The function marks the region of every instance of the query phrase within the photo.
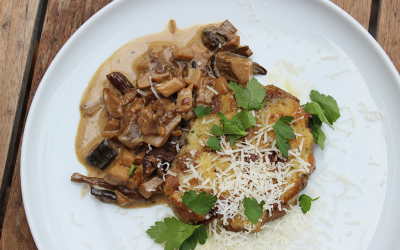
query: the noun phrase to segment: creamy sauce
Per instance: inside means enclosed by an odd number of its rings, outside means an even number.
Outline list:
[[[84,158],[105,138],[100,134],[108,120],[108,113],[104,106],[101,107],[90,115],[86,114],[86,110],[91,107],[102,104],[103,94],[103,89],[108,88],[115,94],[121,97],[121,95],[107,79],[105,75],[117,71],[122,73],[133,83],[134,87],[138,72],[135,71],[137,63],[145,56],[144,54],[149,48],[153,48],[157,51],[172,44],[178,45],[182,47],[194,41],[201,41],[201,32],[203,25],[195,25],[181,30],[176,27],[175,21],[171,20],[166,30],[133,40],[122,47],[118,50],[100,66],[92,78],[82,97],[80,104],[80,114],[81,118],[79,124],[75,144],[75,148],[78,160],[87,168],[87,176],[102,178],[114,163],[113,162],[106,168],[103,171],[86,163]],[[148,200],[155,203],[145,204],[135,204],[127,207],[144,207],[156,204],[165,204],[167,202],[163,195],[157,194]],[[109,140],[110,144],[120,157],[122,152],[123,144],[115,140]]]

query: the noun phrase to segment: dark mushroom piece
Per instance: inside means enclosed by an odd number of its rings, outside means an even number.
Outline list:
[[[107,75],[106,76],[110,83],[123,94],[129,89],[133,88],[133,86],[127,78],[122,73],[118,72],[114,72]]]
[[[208,49],[213,50],[220,47],[228,41],[229,41],[235,37],[235,34],[237,30],[228,20],[227,20],[222,23],[220,27],[213,26],[209,26],[203,29],[202,32],[202,39],[203,43]]]
[[[78,183],[84,183],[89,184],[89,185],[103,188],[111,190],[115,190],[116,188],[116,186],[108,184],[108,183],[103,180],[105,179],[94,177],[89,177],[82,175],[78,173],[74,173],[71,177],[71,181]]]
[[[101,201],[105,202],[110,203],[114,201],[117,201],[117,197],[115,192],[113,191],[107,190],[97,189],[92,186],[91,187],[91,194],[96,197],[100,199]]]
[[[216,78],[223,77],[228,81],[241,82],[249,82],[253,77],[255,73],[264,75],[268,72],[262,67],[259,64],[255,63],[249,58],[231,53],[224,53],[217,53],[212,56],[211,62],[211,66],[214,74]]]
[[[85,158],[86,163],[90,165],[98,168],[102,170],[110,164],[114,159],[117,155],[117,154],[110,146],[107,139],[104,139],[96,148],[92,153]]]
[[[219,33],[219,29],[217,27],[213,26],[208,26],[202,30],[202,35],[201,35],[203,43],[209,50],[214,50],[227,41],[227,37],[224,35]]]

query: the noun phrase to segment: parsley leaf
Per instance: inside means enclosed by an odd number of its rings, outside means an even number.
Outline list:
[[[228,85],[233,91],[235,95],[237,106],[249,110],[255,109],[256,110],[263,108],[268,100],[264,100],[266,93],[266,89],[261,86],[257,79],[253,78],[246,84],[246,89],[242,86],[236,83],[231,81]]]
[[[320,94],[318,91],[312,90],[310,94],[310,98],[314,102],[308,103],[304,106],[305,111],[312,114],[313,116],[308,122],[313,130],[313,136],[315,143],[319,144],[322,150],[324,147],[324,143],[326,136],[323,131],[321,127],[322,127],[322,122],[324,122],[332,128],[333,123],[340,117],[340,112],[336,101],[330,96],[325,96],[324,94]]]
[[[206,241],[207,237],[207,233],[204,225],[202,224],[197,228],[191,236],[184,241],[180,247],[180,250],[194,250],[196,247],[198,242],[199,243],[202,245],[204,245]]]
[[[257,120],[250,112],[243,110],[235,115],[230,121],[240,125],[245,129],[247,129],[253,126],[257,121]]]
[[[228,120],[224,114],[220,112],[218,115],[220,116],[221,120],[220,120],[223,125],[223,128],[216,126],[218,125],[213,125],[210,132],[217,136],[221,135],[226,134],[232,146],[236,140],[246,135],[245,130],[253,126],[258,120],[247,111],[243,110],[235,115],[231,120]]]
[[[259,205],[255,198],[251,199],[246,197],[245,196],[244,201],[245,214],[250,221],[254,224],[256,224],[263,214],[263,207],[265,204],[265,202],[263,200]]]
[[[331,127],[332,127],[332,122],[331,124],[325,115],[324,111],[322,109],[319,104],[315,102],[310,102],[312,103],[307,103],[304,107],[305,111],[312,114],[313,115],[317,115],[321,122],[325,122],[327,124]]]
[[[217,197],[211,194],[207,195],[207,192],[203,192],[199,193],[196,197],[196,191],[192,190],[188,192],[185,192],[183,196],[182,201],[185,205],[195,213],[198,215],[206,214],[210,212],[213,207],[214,207],[216,202],[218,199]]]
[[[214,136],[210,137],[207,141],[207,145],[211,148],[217,151],[220,151],[221,149],[220,141],[218,137],[217,136]]]
[[[319,104],[323,111],[326,117],[331,124],[337,120],[340,116],[340,112],[336,101],[332,96],[325,96],[324,94],[320,94],[318,91],[312,90],[311,91],[310,96],[311,100]]]
[[[240,124],[234,121],[230,120],[228,120],[224,114],[220,112],[217,114],[219,115],[221,119],[221,123],[223,124],[223,128],[222,130],[224,134],[232,134],[245,136],[246,135],[245,128]]]
[[[289,116],[284,116],[286,117],[282,117],[274,124],[273,129],[276,134],[276,143],[279,149],[283,155],[287,158],[288,156],[288,151],[290,148],[290,144],[288,140],[286,139],[293,139],[295,138],[294,133],[292,128],[286,124],[284,123],[290,123],[293,119],[293,117]]]
[[[210,113],[212,110],[213,109],[209,107],[205,107],[202,105],[197,106],[194,110],[194,112],[198,118],[200,118],[205,115]]]
[[[130,169],[128,173],[128,176],[130,176],[134,170],[135,170],[136,166],[132,164]]]
[[[302,211],[304,214],[310,210],[312,201],[315,201],[319,199],[319,197],[313,199],[309,196],[305,194],[302,194],[299,198],[299,206],[300,206]]]
[[[200,227],[199,225],[189,225],[184,223],[180,221],[175,218],[165,218],[163,222],[155,222],[155,226],[151,226],[151,228],[146,231],[150,238],[154,239],[155,243],[162,243],[166,241],[165,250],[172,250],[179,249],[183,242],[187,240],[191,236],[193,235],[196,229]]]

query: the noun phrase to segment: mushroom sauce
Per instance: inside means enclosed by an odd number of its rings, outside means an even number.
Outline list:
[[[197,25],[181,30],[176,28],[175,21],[171,20],[166,30],[133,40],[118,50],[102,64],[93,77],[83,95],[80,105],[81,116],[76,139],[76,153],[79,160],[87,169],[87,177],[74,172],[70,180],[80,183],[88,183],[91,187],[91,194],[105,202],[118,204],[122,206],[146,206],[166,202],[163,193],[165,176],[177,152],[183,145],[193,123],[197,117],[193,109],[201,105],[218,110],[218,103],[214,102],[217,96],[226,94],[231,91],[228,86],[228,81],[234,81],[240,84],[245,84],[256,74],[266,74],[266,70],[248,58],[253,54],[248,46],[240,46],[240,38],[236,33],[236,29],[229,21],[203,26]]]

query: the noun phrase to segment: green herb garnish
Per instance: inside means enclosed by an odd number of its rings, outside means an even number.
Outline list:
[[[322,150],[324,147],[324,142],[326,138],[324,133],[321,128],[323,122],[327,124],[332,128],[333,123],[340,117],[340,112],[336,101],[330,95],[326,96],[323,94],[321,94],[317,91],[311,89],[310,97],[313,102],[305,104],[304,107],[305,111],[312,114],[314,116],[309,120],[309,124],[313,130],[313,136],[315,143],[319,144]]]
[[[214,150],[219,151],[221,150],[221,147],[219,138],[217,136],[214,136],[210,137],[207,141],[207,145]]]
[[[205,107],[202,105],[197,106],[194,110],[194,112],[198,118],[200,118],[205,115],[209,114],[212,110],[213,109],[209,107]]]
[[[197,195],[196,196],[196,191],[192,190],[188,192],[185,192],[183,196],[182,201],[185,205],[195,213],[198,215],[206,214],[210,212],[213,207],[214,207],[216,202],[218,198],[210,193],[208,196],[206,192],[202,192]]]
[[[264,100],[266,93],[266,89],[261,86],[257,79],[253,78],[246,84],[246,89],[236,83],[231,81],[228,85],[234,92],[238,108],[239,106],[247,110],[258,110],[264,107],[265,103],[269,100]]]
[[[290,123],[293,119],[293,117],[289,116],[284,116],[286,117],[282,117],[274,124],[273,129],[276,134],[276,143],[279,149],[283,155],[287,158],[288,156],[288,151],[290,148],[290,144],[288,140],[289,139],[293,139],[295,138],[294,133],[292,128],[285,123]]]
[[[132,164],[130,169],[128,173],[128,176],[130,176],[134,170],[135,170],[136,166]]]
[[[246,197],[244,199],[244,206],[245,210],[244,212],[248,219],[254,224],[256,224],[262,216],[263,214],[263,207],[265,204],[265,202],[263,200],[259,205],[255,198],[251,199]]]
[[[310,210],[312,201],[315,201],[319,199],[319,197],[313,199],[309,196],[305,194],[302,194],[299,198],[299,206],[300,206],[302,211],[304,214]]]
[[[165,250],[173,250],[178,249],[189,250],[193,250],[196,246],[198,242],[203,245],[207,238],[207,234],[204,225],[189,225],[184,223],[180,221],[175,218],[165,218],[163,222],[156,222],[154,227],[153,226],[145,232],[157,243],[162,243],[166,241]]]

